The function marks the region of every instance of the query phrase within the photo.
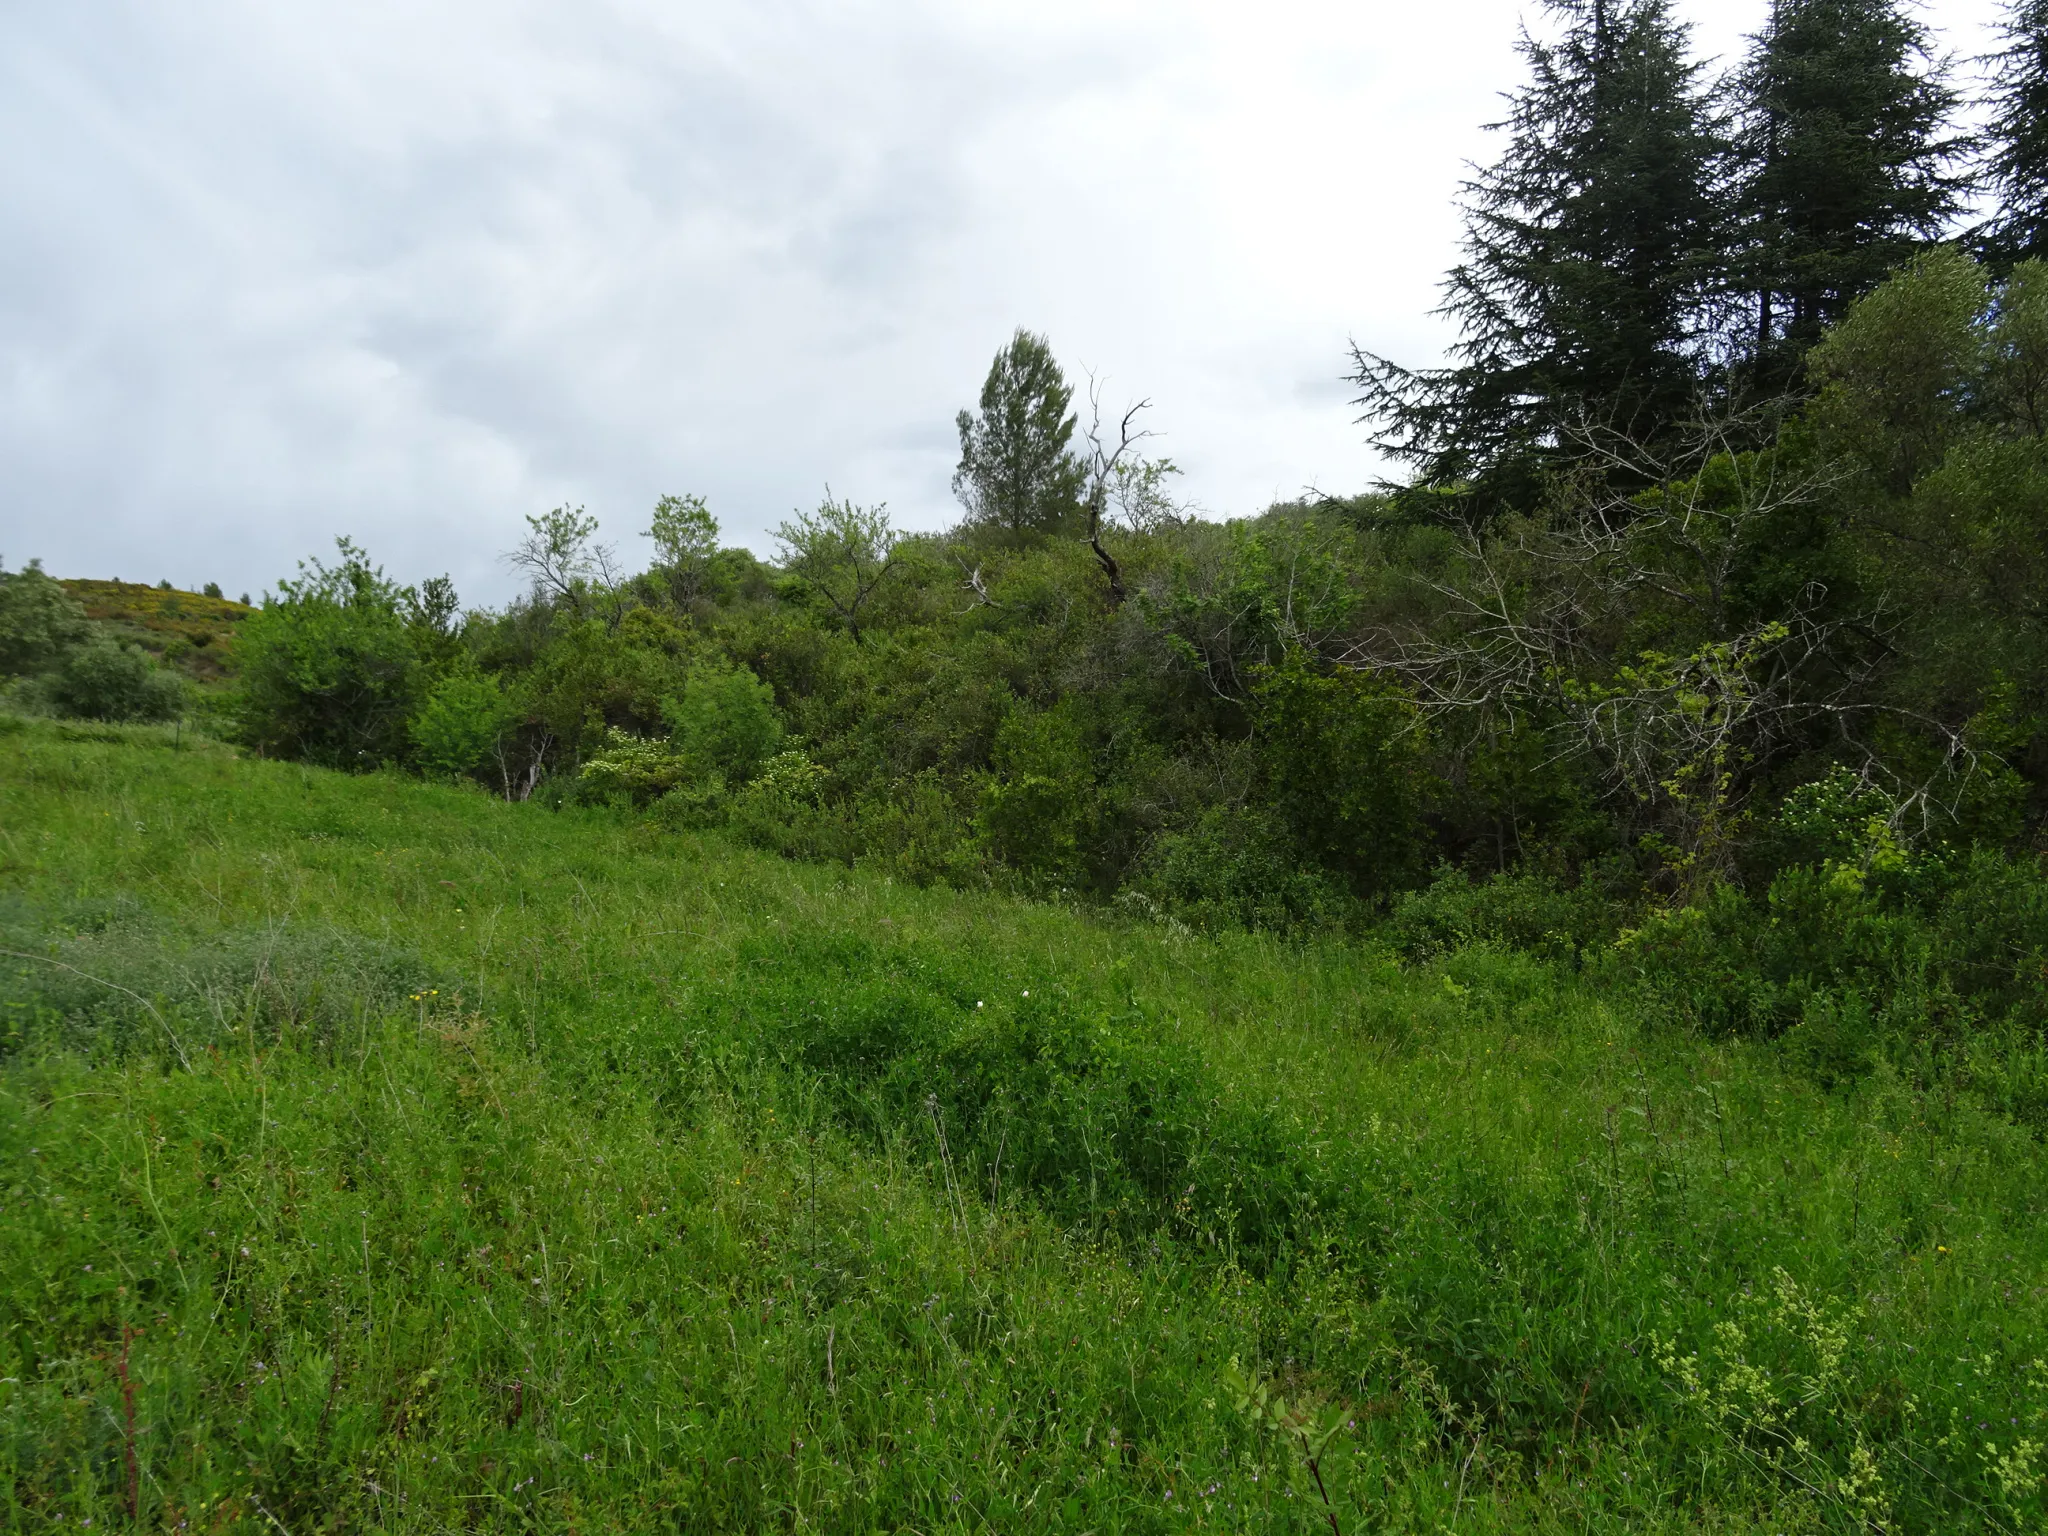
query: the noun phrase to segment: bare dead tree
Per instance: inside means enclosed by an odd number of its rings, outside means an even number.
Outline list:
[[[1091,419],[1087,434],[1086,487],[1084,502],[1088,517],[1087,540],[1104,574],[1112,607],[1120,606],[1128,595],[1120,565],[1104,546],[1101,537],[1104,518],[1121,467],[1128,463],[1140,444],[1156,434],[1146,430],[1133,430],[1137,419],[1151,404],[1149,399],[1140,400],[1128,408],[1118,422],[1116,445],[1112,448],[1105,442],[1101,404],[1101,381],[1091,374],[1089,389]]]
[[[964,614],[981,607],[997,608],[1001,606],[988,592],[983,575],[981,563],[977,561],[970,569],[965,558],[955,549],[952,553],[964,576],[962,588],[971,594],[973,601],[960,612]]]

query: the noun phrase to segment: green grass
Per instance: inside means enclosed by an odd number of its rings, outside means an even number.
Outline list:
[[[2048,1261],[2040,1145],[1957,1090],[1918,1093],[1883,1077],[1827,1095],[1769,1050],[1652,1033],[1557,970],[1481,949],[1412,970],[1367,947],[1192,935],[777,860],[589,811],[553,813],[447,788],[251,761],[159,731],[31,725],[0,737],[0,1126],[0,1505],[8,1528],[201,1530],[1322,1530],[2021,1531],[2041,1528],[2048,1435]],[[1232,1364],[1330,1437],[1312,1472],[1284,1414],[1245,1412]]]

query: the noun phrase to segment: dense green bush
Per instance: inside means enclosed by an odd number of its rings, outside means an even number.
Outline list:
[[[670,741],[636,736],[613,727],[583,765],[575,782],[578,796],[595,803],[614,801],[645,807],[686,784],[712,802],[722,797],[725,789],[723,776],[699,777],[691,760]]]
[[[663,714],[671,729],[675,747],[700,779],[718,776],[735,785],[751,781],[782,741],[783,726],[775,708],[773,690],[747,668],[704,660],[691,669],[680,696],[664,703]]]
[[[90,635],[91,626],[79,604],[33,560],[21,571],[10,573],[0,566],[0,675],[31,675],[47,670]]]
[[[743,840],[788,856],[832,859],[851,864],[855,853],[850,823],[843,811],[826,803],[824,795],[830,773],[798,750],[778,753],[763,764],[757,777],[739,789],[729,800],[728,823]]]
[[[975,823],[972,787],[952,783],[932,769],[895,782],[868,786],[853,798],[850,808],[857,848],[856,862],[887,871],[919,885],[945,884],[966,888],[987,886],[996,867]]]
[[[407,726],[417,762],[425,771],[452,776],[486,773],[494,767],[502,769],[504,748],[521,712],[498,677],[471,666],[460,666],[434,685]],[[508,789],[506,774],[497,775]]]
[[[1584,954],[1612,940],[1621,930],[1624,912],[1612,898],[1588,882],[1567,888],[1537,871],[1502,872],[1475,881],[1460,869],[1444,868],[1427,888],[1402,894],[1395,902],[1386,925],[1387,936],[1406,958],[1423,962],[1475,943],[1496,943],[1557,960],[1577,962]]]
[[[513,668],[529,716],[553,744],[551,762],[570,771],[595,750],[612,729],[650,738],[668,734],[663,709],[683,688],[691,649],[690,637],[670,616],[645,608],[630,610],[615,625],[601,618],[581,618],[566,607],[562,611],[510,616],[533,623],[536,633],[526,637],[537,649]]]
[[[177,675],[162,668],[139,648],[98,637],[71,650],[44,682],[44,694],[58,713],[73,717],[126,722],[166,721],[178,718],[185,710],[187,687]]]
[[[1030,881],[1047,888],[1078,887],[1086,881],[1093,841],[1095,775],[1080,722],[1072,709],[1058,707],[1043,711],[1014,709],[1001,721],[991,751],[991,773],[983,786],[979,828],[996,856]]]
[[[1778,1037],[1825,1080],[1853,1079],[1886,1059],[1896,1064],[1927,1060],[1929,1054],[1977,1050],[1980,1075],[1994,1072],[1987,1043],[2000,1042],[2001,1059],[2039,1049],[2048,1030],[2048,872],[1984,851],[1946,861],[1923,860],[1888,875],[1841,864],[1799,866],[1781,872],[1759,898],[1724,885],[1695,905],[1654,915],[1620,941],[1603,964],[1666,1017],[1708,1033]]]
[[[279,591],[242,625],[233,647],[240,678],[235,712],[241,739],[262,752],[351,769],[373,768],[404,757],[419,680],[418,658],[402,607],[404,593],[345,538],[338,541],[339,560],[332,567],[316,559],[302,563],[298,579],[279,582]]]
[[[1314,862],[1347,878],[1358,895],[1368,899],[1387,896],[1416,877],[1421,850],[1420,735],[1414,713],[1400,690],[1362,671],[1322,666],[1296,646],[1277,665],[1263,672],[1254,691],[1259,732],[1271,779],[1274,807],[1289,825],[1298,846]]]
[[[1336,926],[1359,914],[1359,905],[1338,879],[1301,856],[1299,848],[1273,814],[1261,808],[1216,807],[1188,829],[1161,833],[1147,852],[1131,884],[1130,893],[1199,928],[1240,927],[1277,932],[1291,932]]]

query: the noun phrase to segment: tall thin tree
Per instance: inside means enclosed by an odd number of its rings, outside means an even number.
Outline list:
[[[1084,479],[1083,467],[1069,450],[1077,420],[1071,411],[1072,391],[1045,338],[1021,328],[994,359],[981,392],[979,414],[961,411],[956,419],[962,454],[952,483],[972,524],[1004,530],[1015,536],[1056,531],[1075,517]]]
[[[1667,0],[1546,0],[1565,25],[1553,42],[1525,33],[1520,46],[1532,79],[1510,98],[1505,153],[1465,185],[1465,260],[1447,276],[1441,311],[1460,324],[1451,367],[1413,371],[1354,347],[1359,403],[1377,427],[1374,445],[1413,466],[1424,483],[1475,487],[1486,504],[1515,501],[1570,423],[1589,416],[1638,437],[1654,437],[1686,409],[1697,384],[1699,343],[1722,236],[1716,184],[1723,148],[1686,32]]]
[[[1806,349],[1859,298],[1944,230],[1958,210],[1963,181],[1956,162],[1965,142],[1949,129],[1956,98],[1905,0],[1778,0],[1735,80],[1742,174],[1736,209],[1747,240],[1735,259],[1756,306],[1751,350],[1766,384],[1790,382]]]
[[[2048,257],[2048,0],[2009,0],[2000,26],[2005,47],[1993,56],[1986,178],[1998,205],[1980,234],[1982,245],[1994,268],[2003,272],[2022,259]]]

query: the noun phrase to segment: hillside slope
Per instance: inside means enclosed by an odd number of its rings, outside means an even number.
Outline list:
[[[1409,971],[1366,949],[1110,925],[1061,910],[785,862],[597,813],[503,804],[469,791],[252,761],[153,731],[0,724],[0,1509],[13,1530],[132,1518],[151,1529],[858,1530],[2037,1530],[2048,1419],[2048,1254],[2041,1147],[1961,1096],[1919,1097],[1879,1080],[1834,1096],[1780,1070],[1767,1049],[1658,1037],[1531,960],[1477,951]]]
[[[119,639],[141,646],[161,661],[181,667],[202,681],[215,681],[227,673],[226,653],[236,626],[257,610],[247,604],[223,597],[115,580],[65,579],[60,584],[83,607],[87,616],[103,625]]]

